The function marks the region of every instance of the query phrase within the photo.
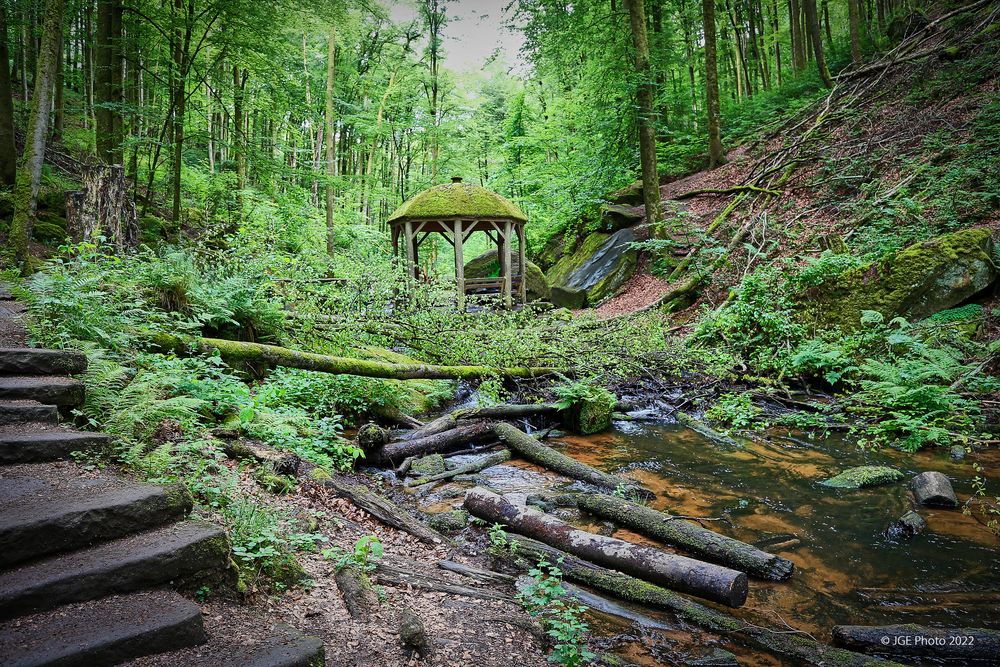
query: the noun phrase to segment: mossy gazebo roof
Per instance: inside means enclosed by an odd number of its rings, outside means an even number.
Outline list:
[[[525,245],[524,226],[528,218],[514,203],[484,187],[462,183],[460,177],[453,177],[451,183],[434,186],[419,193],[405,202],[388,218],[394,250],[398,256],[402,244],[414,278],[421,279],[421,268],[419,264],[419,245],[432,233],[440,234],[455,248],[455,269],[459,304],[463,309],[466,293],[497,289],[505,305],[510,307],[515,291],[522,304],[526,298],[524,282],[521,275],[513,275],[515,267],[525,267]],[[500,277],[465,280],[463,247],[465,240],[475,232],[485,232],[497,246],[500,269]],[[518,263],[513,262],[513,239],[518,241]]]
[[[402,204],[388,219],[389,224],[397,224],[406,220],[434,220],[475,219],[512,220],[523,223],[527,221],[527,217],[516,205],[497,193],[477,185],[463,183],[459,181],[435,186],[419,193]]]

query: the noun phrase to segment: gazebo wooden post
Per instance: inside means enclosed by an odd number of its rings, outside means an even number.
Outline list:
[[[416,251],[415,240],[413,232],[413,223],[407,220],[404,225],[404,240],[406,251],[407,262],[409,277],[416,278]]]
[[[518,224],[516,227],[519,245],[519,259],[518,263],[520,275],[519,294],[519,299],[522,305],[527,302],[526,295],[527,288],[525,234],[525,228],[523,224]]]
[[[457,292],[457,304],[459,312],[465,312],[465,289],[464,266],[464,254],[463,250],[464,236],[463,222],[460,220],[455,220],[453,224],[456,282]]]
[[[510,221],[506,221],[502,232],[501,271],[503,279],[502,288],[502,300],[505,308],[510,309],[512,306],[512,251],[511,241],[512,225]]]

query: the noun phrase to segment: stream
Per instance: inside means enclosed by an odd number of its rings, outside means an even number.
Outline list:
[[[924,532],[908,540],[893,541],[883,534],[888,525],[912,507],[906,481],[923,470],[937,470],[949,476],[962,503],[972,494],[973,458],[983,466],[988,478],[1000,473],[1000,451],[986,450],[959,462],[952,461],[945,449],[910,454],[893,450],[863,451],[837,434],[819,439],[778,429],[758,433],[740,449],[724,450],[683,426],[653,422],[616,422],[612,431],[588,437],[565,436],[550,442],[572,457],[609,472],[620,471],[657,493],[650,506],[679,515],[725,519],[705,526],[786,557],[797,567],[789,581],[777,583],[751,579],[749,596],[744,608],[730,611],[754,623],[775,628],[793,627],[828,643],[835,624],[883,625],[895,623],[1000,628],[1000,540],[976,519],[957,510],[920,508],[919,513],[928,523]],[[717,646],[733,652],[743,665],[778,665],[781,661],[644,607],[622,603],[625,608],[652,618],[670,628],[640,631],[626,614],[589,612],[589,621],[613,651],[638,664],[661,664],[666,661],[684,664]],[[486,484],[506,493],[534,493],[564,487],[566,482],[531,464],[516,461],[481,472]],[[907,473],[906,480],[886,486],[855,490],[827,489],[818,483],[854,465],[889,464]],[[637,534],[575,513],[566,517],[584,528],[639,543],[657,544]],[[425,510],[438,512],[461,504],[453,483],[424,498]]]

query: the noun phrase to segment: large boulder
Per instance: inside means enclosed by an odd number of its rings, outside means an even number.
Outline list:
[[[847,272],[807,292],[800,300],[801,311],[819,326],[859,327],[862,311],[877,311],[887,318],[900,316],[915,320],[924,318],[957,305],[989,287],[997,279],[998,273],[993,257],[994,247],[990,230],[985,228],[972,228],[937,237],[911,246],[895,254]]]
[[[466,278],[478,278],[495,277],[499,275],[498,250],[491,250],[467,262],[464,268],[464,274]],[[544,273],[535,263],[526,260],[526,275],[527,283],[526,288],[528,301],[548,300],[550,296],[550,289]],[[518,258],[514,256],[514,270],[515,276],[519,271],[517,264]]]
[[[569,308],[578,308],[594,305],[615,294],[636,271],[638,252],[630,246],[636,235],[631,228],[624,228],[612,234],[594,233],[587,236],[572,253],[564,255],[547,273],[552,290],[552,303]]]
[[[638,224],[645,217],[641,208],[611,204],[606,204],[601,206],[600,213],[600,223],[601,231],[612,232]]]

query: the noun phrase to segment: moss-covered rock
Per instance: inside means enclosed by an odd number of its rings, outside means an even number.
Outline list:
[[[607,200],[612,204],[630,206],[638,206],[644,204],[642,181],[638,180],[608,195]]]
[[[411,467],[412,474],[418,477],[425,477],[442,473],[446,470],[443,456],[440,454],[432,454],[413,460]]]
[[[516,205],[500,195],[480,186],[455,182],[432,187],[414,196],[398,208],[389,218],[389,222],[406,219],[431,219],[461,217],[507,218],[519,221],[526,221],[527,217]]]
[[[544,244],[540,251],[534,254],[533,258],[536,263],[543,271],[547,271],[558,262],[561,257],[565,254],[568,248],[567,238],[565,232],[559,232],[550,236]]]
[[[636,225],[642,220],[644,216],[642,212],[631,206],[614,204],[609,204],[601,206],[600,223],[601,231],[612,232]]]
[[[824,480],[821,484],[828,487],[846,489],[855,489],[883,485],[898,481],[904,477],[903,473],[893,468],[885,466],[860,466],[846,470],[830,479]]]
[[[810,321],[820,326],[837,326],[850,329],[859,327],[863,310],[877,311],[887,318],[901,316],[911,319],[921,319],[957,305],[990,286],[997,278],[998,273],[993,257],[994,246],[990,230],[985,228],[973,228],[941,236],[925,242],[915,244],[893,255],[850,271],[801,295],[799,301],[800,312]]]
[[[636,239],[632,229],[623,229],[613,234],[595,233],[588,235],[574,252],[563,256],[546,274],[552,289],[552,300],[556,305],[571,308],[593,305],[615,294],[618,290],[635,272],[637,265],[637,253],[629,244]]]
[[[62,243],[67,239],[66,224],[66,220],[54,214],[45,212],[47,213],[40,213],[32,229],[32,237],[39,242],[51,245],[54,244]]]
[[[465,278],[482,278],[499,276],[498,250],[491,250],[467,262],[464,269]],[[540,268],[531,261],[526,261],[527,297],[528,301],[548,300],[550,296],[550,289],[546,277]],[[521,273],[517,263],[518,259],[515,255],[514,260],[514,275]]]
[[[430,527],[440,532],[445,533],[460,531],[465,528],[469,520],[469,514],[464,510],[459,509],[440,513],[432,515],[429,521]]]
[[[617,401],[615,396],[609,392],[603,391],[596,393],[594,397],[587,399],[581,398],[576,400],[567,408],[560,413],[562,423],[570,430],[581,435],[590,435],[604,431],[611,427],[614,406]]]

